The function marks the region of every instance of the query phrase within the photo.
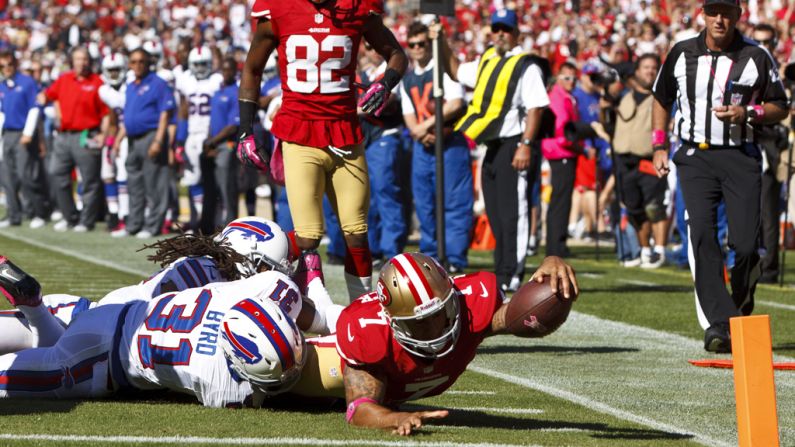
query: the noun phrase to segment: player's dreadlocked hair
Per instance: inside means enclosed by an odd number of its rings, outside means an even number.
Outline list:
[[[149,245],[145,245],[137,251],[148,249],[156,249],[155,254],[147,256],[148,260],[157,263],[163,268],[182,257],[198,257],[207,256],[213,259],[222,276],[228,281],[240,279],[241,275],[235,264],[248,262],[247,258],[231,248],[227,242],[218,242],[214,240],[215,235],[208,235],[181,234],[172,238],[164,239]]]

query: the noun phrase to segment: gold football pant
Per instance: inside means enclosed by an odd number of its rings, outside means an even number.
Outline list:
[[[344,147],[343,150],[350,151],[350,155],[338,156],[325,149],[303,146],[283,141],[282,146],[284,162],[286,191],[296,234],[302,238],[320,240],[324,234],[323,195],[327,194],[333,210],[338,217],[344,234],[362,234],[367,232],[367,219],[369,204],[369,178],[362,144]]]

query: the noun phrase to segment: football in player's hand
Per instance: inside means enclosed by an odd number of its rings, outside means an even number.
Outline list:
[[[529,337],[534,338],[543,337],[552,333],[560,327],[566,320],[572,307],[573,299],[565,299],[560,291],[553,293],[550,287],[549,277],[545,277],[542,283],[531,281],[524,284],[513,296],[507,306],[505,321],[507,332],[520,337]]]

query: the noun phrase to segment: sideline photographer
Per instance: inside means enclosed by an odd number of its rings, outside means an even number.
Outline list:
[[[653,154],[652,141],[652,123],[651,119],[654,99],[651,90],[660,66],[660,60],[657,55],[649,53],[641,56],[635,63],[634,82],[630,83],[631,88],[619,101],[617,106],[613,147],[615,154],[617,177],[622,194],[622,200],[628,214],[629,221],[637,233],[641,249],[640,264],[642,268],[658,268],[664,264],[668,229],[664,201],[667,188],[667,179],[658,177],[652,161]],[[652,235],[655,243],[653,251],[650,242]]]

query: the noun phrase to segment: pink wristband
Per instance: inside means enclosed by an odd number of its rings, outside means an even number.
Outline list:
[[[365,397],[360,398],[356,399],[347,406],[346,417],[346,422],[349,423],[351,422],[354,415],[358,406],[364,403],[372,403],[377,404],[377,401],[371,398]]]
[[[753,105],[753,108],[756,114],[756,119],[758,120],[764,117],[765,115],[765,111],[762,105]]]
[[[665,145],[666,141],[666,135],[665,131],[658,129],[652,131],[652,146],[654,146]]]

